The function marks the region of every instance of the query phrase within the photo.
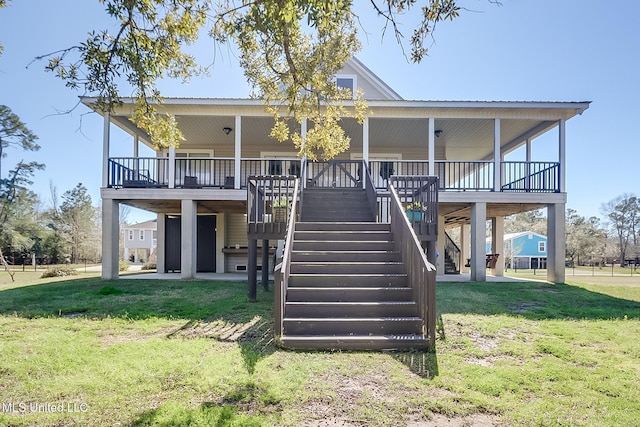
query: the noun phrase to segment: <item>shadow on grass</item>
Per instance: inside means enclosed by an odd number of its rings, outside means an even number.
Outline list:
[[[246,294],[246,282],[162,280],[102,280],[98,278],[83,278],[15,288],[0,291],[0,314],[18,316],[27,318],[48,317],[122,318],[130,320],[141,320],[151,318],[163,318],[186,319],[192,321],[207,319],[221,319],[228,322],[245,323],[258,316],[264,319],[272,318],[273,294],[260,290],[257,303],[248,302]]]
[[[436,352],[420,351],[410,351],[406,352],[400,352],[392,353],[392,357],[406,366],[415,374],[423,378],[430,380],[439,375],[437,356]]]
[[[437,283],[437,314],[454,313],[467,313],[487,315],[505,314],[537,320],[542,319],[607,319],[640,318],[640,302],[614,297],[565,284],[548,284],[533,282],[485,283],[453,282]]]
[[[236,425],[249,426],[262,426],[261,418],[249,415],[239,414],[237,408],[233,405],[221,405],[205,402],[196,408],[187,408],[178,404],[170,402],[162,405],[155,409],[141,413],[130,425],[133,427],[156,426],[163,427],[172,427],[193,425],[212,426],[220,427]]]

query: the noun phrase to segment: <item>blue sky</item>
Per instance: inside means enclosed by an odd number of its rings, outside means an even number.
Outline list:
[[[407,62],[390,34],[381,42],[382,21],[367,6],[369,2],[358,0],[357,12],[361,17],[363,49],[358,58],[406,99],[447,100],[592,101],[591,107],[582,115],[567,121],[567,206],[583,216],[600,216],[600,205],[624,193],[639,193],[640,138],[637,130],[640,119],[637,104],[640,99],[640,2],[633,0],[502,0],[501,8],[483,0],[461,0],[467,8],[456,21],[439,25],[429,56],[418,65]],[[88,188],[95,204],[99,203],[102,138],[102,120],[83,106],[76,107],[70,114],[58,115],[76,106],[79,95],[43,69],[45,62],[31,62],[34,57],[70,46],[84,39],[88,31],[105,29],[112,25],[98,0],[13,0],[9,7],[0,10],[0,40],[6,49],[0,60],[0,103],[9,106],[38,137],[42,150],[33,154],[13,150],[2,162],[4,172],[21,159],[45,162],[48,168],[36,175],[33,188],[47,205],[51,201],[50,185],[55,186],[59,195],[81,182]],[[216,51],[211,43],[206,41],[193,48],[203,63],[213,64],[210,77],[194,79],[188,86],[166,81],[162,86],[166,96],[215,97],[246,97],[249,90],[233,56],[227,51]],[[548,138],[533,142],[534,160],[557,160],[555,141]],[[111,155],[132,155],[131,136],[114,131]],[[129,220],[151,218],[150,214],[133,212]],[[405,33],[410,34],[411,25],[407,21]]]

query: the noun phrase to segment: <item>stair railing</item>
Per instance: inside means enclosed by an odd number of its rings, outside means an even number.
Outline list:
[[[277,342],[283,333],[283,319],[285,303],[287,295],[288,283],[290,272],[290,268],[294,233],[298,200],[300,193],[300,180],[296,179],[294,186],[294,195],[289,213],[285,238],[284,249],[281,262],[274,267],[274,319],[275,323],[274,328],[274,334]]]
[[[456,274],[460,272],[461,256],[461,250],[457,245],[452,239],[449,234],[445,232],[446,239],[445,242],[445,259],[448,255],[454,265]]]
[[[428,261],[415,231],[406,214],[396,188],[391,184],[389,185],[390,197],[391,229],[396,248],[400,253],[407,272],[409,286],[413,289],[413,299],[417,306],[419,315],[423,322],[423,333],[431,346],[435,346],[435,330],[436,316],[435,309],[436,269],[434,265]]]

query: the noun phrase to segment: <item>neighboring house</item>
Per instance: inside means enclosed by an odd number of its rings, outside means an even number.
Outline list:
[[[518,233],[510,233],[504,235],[504,245],[499,260],[504,264],[506,261],[508,267],[514,269],[546,269],[547,265],[547,237],[533,232],[520,232]],[[486,253],[490,255],[492,247],[491,239],[487,239],[486,249]]]
[[[143,263],[148,262],[150,257],[154,252],[157,246],[157,220],[151,220],[145,222],[129,225],[123,227],[123,242],[124,252],[123,257],[125,261],[137,263]]]
[[[279,143],[268,136],[274,121],[261,101],[253,99],[187,98],[167,98],[161,110],[174,114],[185,139],[179,147],[156,152],[154,157],[139,157],[140,143],[152,148],[149,136],[129,120],[134,100],[126,99],[112,114],[104,114],[102,194],[103,224],[103,278],[118,277],[118,207],[123,204],[157,213],[158,272],[180,271],[183,278],[192,278],[199,271],[231,272],[248,270],[247,255],[254,248],[247,234],[248,177],[254,175],[283,174],[302,175],[302,185],[337,185],[325,177],[316,179],[315,170],[337,164],[359,183],[363,171],[370,171],[378,195],[388,194],[387,184],[391,175],[439,176],[437,252],[445,253],[445,230],[456,227],[461,229],[461,248],[470,248],[471,253],[460,253],[457,257],[470,260],[471,280],[486,281],[485,251],[486,220],[492,221],[494,247],[503,247],[504,216],[546,207],[548,220],[547,279],[554,282],[565,282],[564,218],[566,199],[566,121],[588,109],[591,102],[454,101],[405,100],[354,57],[337,77],[338,84],[362,88],[372,114],[361,124],[347,117],[341,123],[351,139],[351,148],[332,163],[320,162],[314,163],[299,159],[292,143]],[[111,157],[110,130],[114,125],[131,135],[131,157]],[[533,158],[531,148],[539,136],[552,132],[556,140],[556,154],[551,158]],[[257,237],[273,250],[274,245],[265,239],[278,239],[281,234]],[[379,202],[379,221],[386,221],[385,203]],[[81,101],[90,108],[95,109],[95,98],[85,97]],[[521,160],[505,160],[505,156],[517,149]],[[304,122],[301,128],[302,134],[313,124]],[[444,263],[438,262],[438,273],[444,273]],[[499,262],[493,274],[502,275]],[[258,260],[267,261],[274,257],[260,257],[258,248]]]

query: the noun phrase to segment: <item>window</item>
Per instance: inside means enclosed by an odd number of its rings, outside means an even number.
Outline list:
[[[541,241],[539,242],[538,243],[538,252],[542,253],[546,252],[546,243],[545,241]]]
[[[336,85],[340,88],[349,89],[353,97],[356,87],[356,75],[337,75],[336,78]]]
[[[143,230],[139,230],[139,240],[141,241],[145,240],[145,230],[141,229]]]
[[[131,229],[126,231],[128,231],[128,240],[134,240],[134,230]]]

